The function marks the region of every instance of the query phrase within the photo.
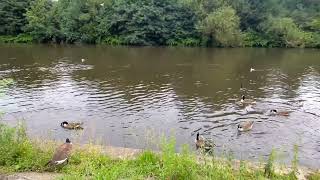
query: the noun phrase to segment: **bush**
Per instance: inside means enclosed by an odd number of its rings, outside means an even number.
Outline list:
[[[47,155],[49,151],[43,151],[35,146],[31,142],[27,137],[26,133],[25,128],[21,123],[17,126],[13,128],[6,125],[0,123],[0,166],[6,167],[10,171],[43,171],[45,163],[51,158]]]
[[[0,42],[5,43],[32,43],[33,41],[33,40],[32,36],[31,36],[27,34],[20,34],[17,36],[0,36]]]

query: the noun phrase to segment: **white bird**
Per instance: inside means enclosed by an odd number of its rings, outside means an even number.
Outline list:
[[[84,61],[85,63],[85,59],[81,59],[82,64]]]
[[[256,70],[251,67],[250,72],[252,72]]]
[[[100,6],[104,6],[104,3],[101,3]]]

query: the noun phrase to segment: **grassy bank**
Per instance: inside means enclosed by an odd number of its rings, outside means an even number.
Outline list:
[[[163,140],[161,147],[161,153],[155,153],[147,150],[141,153],[134,158],[118,159],[106,156],[97,146],[89,145],[84,148],[75,148],[73,152],[68,165],[51,169],[44,166],[51,156],[55,147],[54,143],[50,143],[38,141],[36,143],[27,137],[23,124],[13,128],[0,123],[0,172],[24,172],[33,171],[38,172],[55,171],[63,174],[62,179],[148,179],[237,179],[263,179],[267,178],[272,179],[297,179],[295,175],[294,170],[290,173],[280,175],[275,172],[274,167],[274,155],[270,155],[269,162],[262,168],[253,168],[241,161],[236,169],[232,160],[219,160],[216,158],[203,158],[199,162],[199,157],[190,151],[186,145],[180,154],[175,153],[175,140]],[[320,174],[314,174],[308,179],[319,179]]]
[[[33,42],[33,38],[29,35],[25,34],[21,34],[16,36],[8,35],[0,35],[0,43],[31,43]]]

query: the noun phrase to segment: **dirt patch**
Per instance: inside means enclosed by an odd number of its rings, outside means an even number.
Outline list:
[[[23,173],[17,173],[9,175],[0,175],[0,180],[53,180],[60,176],[61,176],[61,174],[53,173],[40,173],[30,172],[27,172]]]

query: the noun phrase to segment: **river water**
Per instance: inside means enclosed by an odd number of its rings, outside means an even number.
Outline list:
[[[0,47],[0,78],[13,78],[15,83],[8,87],[5,95],[1,97],[0,108],[5,113],[2,117],[3,122],[14,125],[19,121],[25,122],[30,136],[59,140],[71,137],[74,141],[82,143],[94,142],[108,145],[137,148],[153,148],[161,136],[175,136],[178,148],[183,144],[189,144],[193,149],[195,134],[199,132],[206,137],[214,139],[217,146],[216,152],[226,151],[237,158],[257,160],[266,158],[273,148],[277,151],[279,159],[289,163],[292,159],[294,145],[298,145],[299,164],[320,169],[320,51],[313,49],[257,49],[251,48],[243,49],[177,48],[82,46],[28,45],[1,45]],[[84,131],[68,131],[59,127],[61,121],[83,121]],[[255,120],[253,129],[245,133],[237,133],[237,123],[246,120]],[[289,117],[267,115],[271,108],[291,112]],[[249,99],[255,100],[256,104],[243,107],[238,104],[242,94]],[[256,71],[250,72],[251,67]]]

